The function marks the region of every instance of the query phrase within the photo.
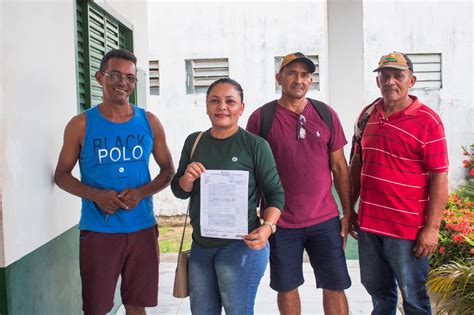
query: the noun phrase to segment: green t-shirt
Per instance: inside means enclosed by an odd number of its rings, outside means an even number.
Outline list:
[[[192,192],[186,192],[179,186],[179,179],[184,173],[188,164],[195,161],[202,163],[207,170],[243,170],[249,172],[248,201],[248,232],[252,231],[259,226],[256,210],[260,196],[260,190],[265,197],[266,207],[275,207],[282,210],[284,203],[284,194],[277,171],[276,166],[270,147],[264,139],[239,128],[237,132],[228,138],[222,139],[213,138],[210,133],[210,129],[204,132],[195,150],[191,161],[190,156],[191,149],[199,132],[194,133],[188,136],[184,144],[177,172],[172,181],[171,188],[175,196],[182,199],[191,198],[190,209],[190,221],[193,228],[193,240],[202,247],[215,248],[228,245],[238,240],[203,237],[200,231],[200,179],[195,180]]]

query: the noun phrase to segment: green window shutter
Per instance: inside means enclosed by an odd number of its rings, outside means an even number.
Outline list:
[[[128,50],[133,52],[133,39],[132,41],[133,36],[131,35],[133,35],[132,31],[125,27],[119,23],[118,26],[119,26],[118,33],[118,40],[119,48],[123,48],[128,49]],[[137,104],[138,97],[137,92],[138,94],[138,88],[139,84],[138,83],[130,96],[129,101],[130,102],[134,104]]]
[[[124,48],[126,47],[125,42],[125,30],[122,28],[120,28],[119,31],[119,46],[120,48]]]
[[[106,47],[106,27],[107,25],[104,12],[92,5],[88,7],[89,32],[90,58],[89,76],[90,82],[90,105],[94,106],[102,102],[102,89],[95,79],[95,73],[99,71],[101,59],[105,54],[107,50]]]
[[[132,31],[120,23],[120,22],[98,5],[91,1],[81,0],[76,0],[77,30],[77,62],[78,98],[80,111],[83,111],[102,102],[102,90],[95,78],[95,73],[99,70],[101,60],[107,51],[112,49],[123,48],[133,51],[132,42]],[[135,93],[131,97],[131,101],[136,99]]]
[[[87,38],[86,40],[87,30],[87,23],[85,22],[84,7],[82,3],[78,0],[76,4],[76,8],[77,52],[77,85],[78,93],[79,111],[83,111],[89,107],[90,91],[89,87],[88,68],[88,49],[86,48]]]

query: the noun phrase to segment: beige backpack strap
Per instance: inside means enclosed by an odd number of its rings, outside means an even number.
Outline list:
[[[179,253],[183,252],[182,251],[183,244],[185,233],[188,215],[189,215],[190,205],[190,201],[189,199],[188,203],[183,230],[182,236],[179,249]],[[200,140],[203,134],[202,130],[197,136],[192,147],[190,155],[190,160],[191,160],[198,143]]]

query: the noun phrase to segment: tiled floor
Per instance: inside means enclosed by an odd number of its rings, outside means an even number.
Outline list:
[[[172,296],[172,289],[175,267],[175,255],[163,255],[160,270],[159,305],[158,307],[147,309],[147,314],[190,314],[189,299],[177,299]],[[349,303],[350,314],[370,314],[372,304],[369,296],[360,282],[359,268],[357,260],[348,260],[348,266],[353,285],[346,292]],[[306,282],[300,288],[300,295],[302,303],[302,314],[308,314],[315,315],[324,314],[322,304],[322,291],[315,288],[315,281],[312,269],[309,263],[304,263],[304,274]],[[269,288],[269,267],[267,269],[258,291],[256,300],[255,311],[255,315],[274,314],[278,314],[278,309],[276,301],[276,292]],[[117,314],[124,315],[125,313],[123,306]]]

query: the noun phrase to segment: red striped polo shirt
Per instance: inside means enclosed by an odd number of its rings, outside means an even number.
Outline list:
[[[365,128],[361,142],[363,154],[362,158],[361,185],[358,218],[361,230],[368,232],[404,239],[415,240],[418,232],[425,224],[428,212],[429,188],[429,172],[448,172],[448,159],[446,139],[443,125],[438,115],[431,109],[422,103],[414,96],[409,95],[413,102],[406,109],[385,118],[382,106],[383,98],[378,102]]]

